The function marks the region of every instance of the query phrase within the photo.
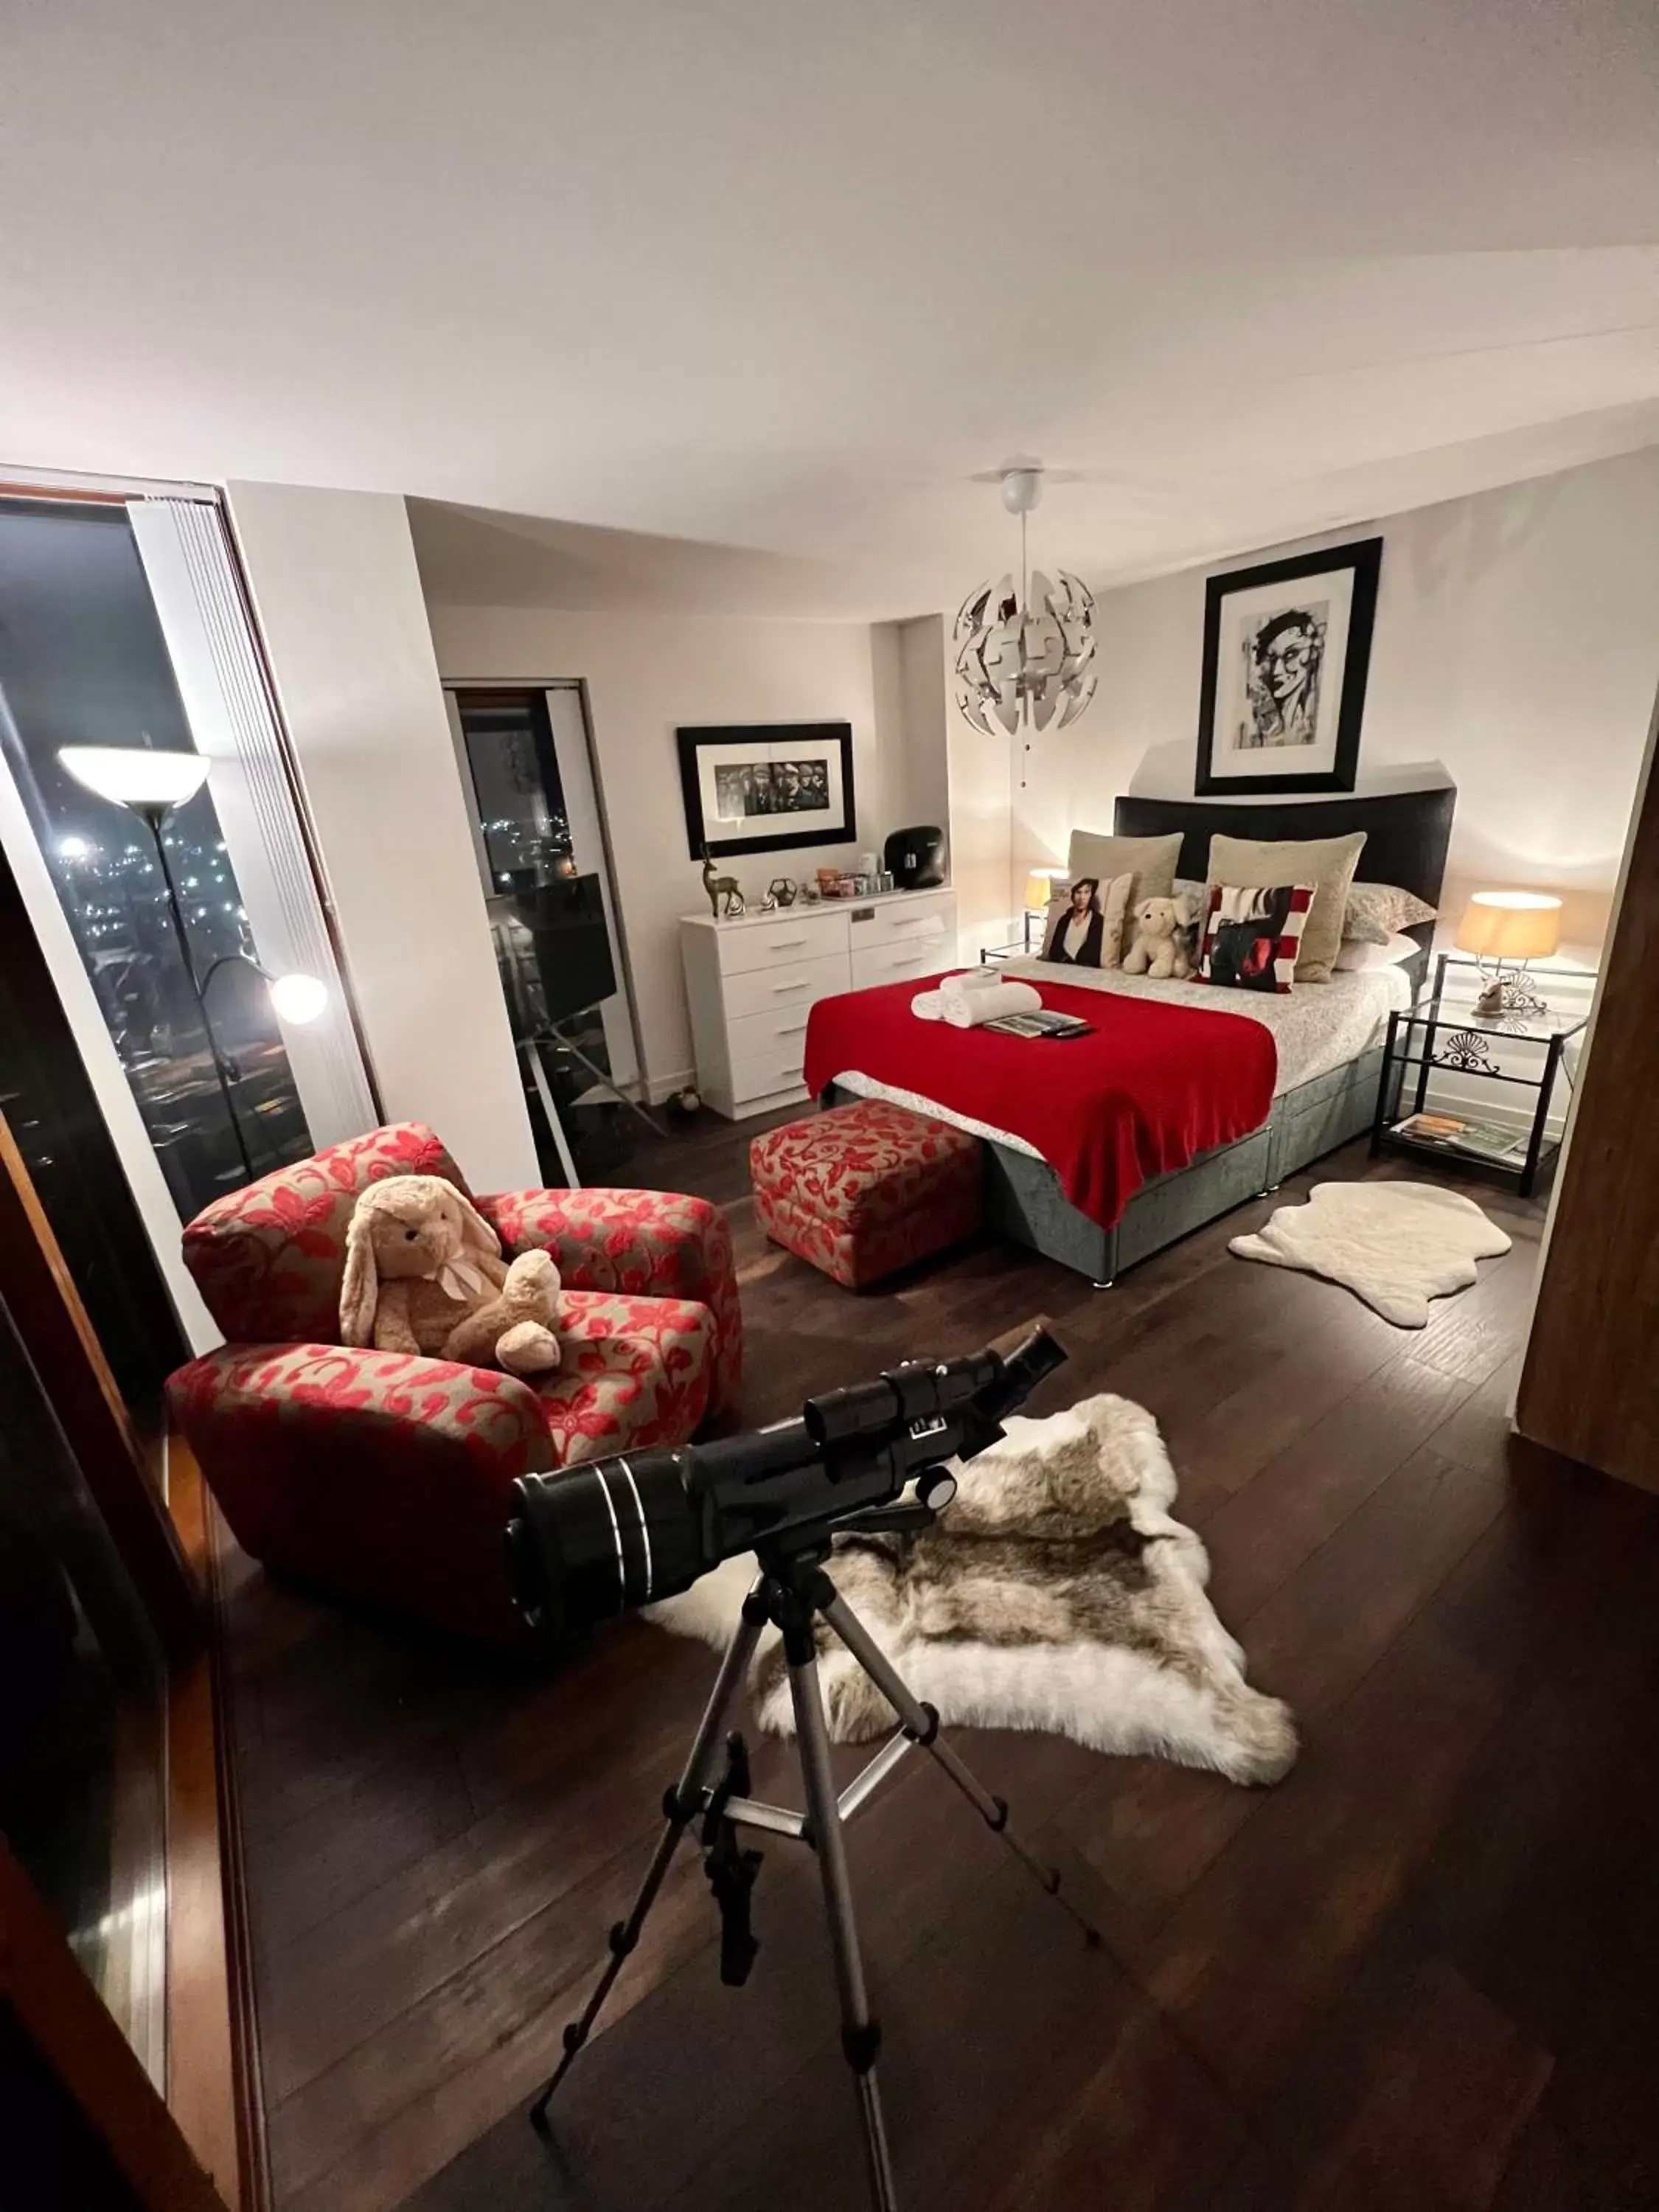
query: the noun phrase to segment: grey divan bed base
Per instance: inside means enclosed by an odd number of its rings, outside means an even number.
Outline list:
[[[1086,1276],[1098,1285],[1109,1285],[1122,1271],[1282,1182],[1285,1178],[1370,1127],[1383,1055],[1380,1047],[1283,1093],[1275,1100],[1269,1119],[1257,1129],[1142,1186],[1114,1227],[1105,1230],[1070,1204],[1052,1167],[1029,1154],[992,1141],[986,1144],[985,1218],[987,1227]],[[831,1085],[824,1103],[848,1103],[854,1094]]]

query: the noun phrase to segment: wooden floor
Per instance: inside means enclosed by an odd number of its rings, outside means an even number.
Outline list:
[[[852,1832],[866,1952],[887,2039],[883,2075],[906,2212],[933,2206],[1340,2212],[1572,2212],[1659,2205],[1659,1502],[1515,1445],[1505,1424],[1534,1272],[1541,1210],[1479,1187],[1516,1243],[1417,1334],[1396,1332],[1336,1287],[1231,1259],[1225,1239],[1267,1214],[1251,1206],[1096,1294],[1061,1270],[998,1246],[970,1251],[888,1294],[854,1298],[759,1241],[744,1201],[743,1141],[723,1126],[665,1147],[651,1178],[732,1201],[749,1335],[748,1417],[766,1420],[897,1355],[964,1351],[1040,1310],[1054,1315],[1073,1356],[1032,1410],[1111,1387],[1155,1410],[1214,1564],[1213,1596],[1261,1686],[1292,1701],[1305,1737],[1301,1764],[1277,1790],[1256,1793],[1151,1760],[1112,1760],[1045,1736],[961,1732],[957,1741],[1086,1898],[1109,1942],[1091,1953],[925,1761],[909,1762]],[[245,1562],[232,1580],[236,1745],[248,1845],[270,2129],[279,2203],[295,2212],[368,2212],[414,2197],[422,2209],[859,2207],[862,2180],[811,1862],[780,1843],[757,1893],[761,1962],[744,1992],[717,1984],[707,1888],[688,1852],[562,2100],[551,2155],[521,2119],[608,1924],[623,1908],[709,1674],[710,1655],[632,1620],[556,1679],[531,1680],[276,1589]],[[781,1747],[765,1745],[756,1787],[783,1786]],[[1317,1175],[1376,1173],[1354,1146]]]

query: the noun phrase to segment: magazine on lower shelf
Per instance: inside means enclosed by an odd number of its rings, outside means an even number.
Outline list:
[[[1421,1110],[1393,1125],[1392,1134],[1504,1166],[1522,1167],[1525,1164],[1528,1142],[1527,1135],[1510,1127],[1468,1120],[1462,1116]]]

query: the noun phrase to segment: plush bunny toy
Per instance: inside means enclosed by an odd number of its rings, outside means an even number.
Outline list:
[[[554,1328],[559,1310],[560,1276],[549,1253],[533,1249],[504,1263],[495,1231],[449,1182],[430,1176],[399,1176],[374,1183],[358,1197],[349,1226],[340,1309],[343,1341],[350,1346],[439,1357],[473,1365],[495,1365],[521,1377],[550,1373],[560,1364],[560,1346]]]

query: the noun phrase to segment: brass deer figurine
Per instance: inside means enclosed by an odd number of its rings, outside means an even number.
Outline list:
[[[735,876],[717,874],[706,843],[702,848],[702,881],[714,921],[741,916],[745,911],[744,895]]]

